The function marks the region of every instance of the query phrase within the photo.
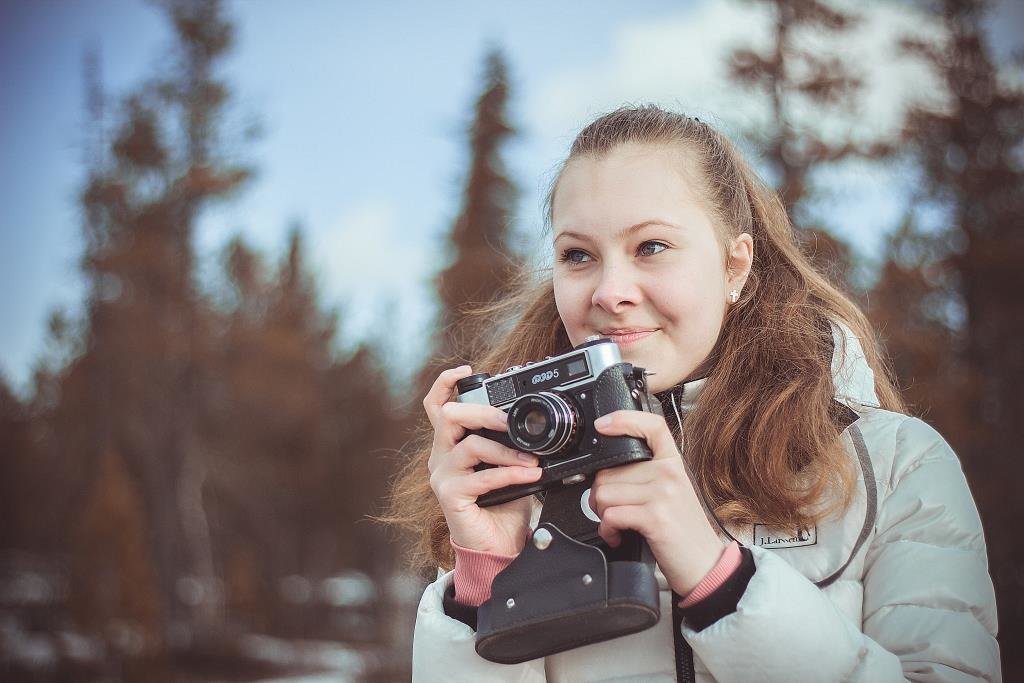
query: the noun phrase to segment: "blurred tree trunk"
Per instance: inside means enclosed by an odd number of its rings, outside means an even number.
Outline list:
[[[161,621],[164,615],[154,569],[147,544],[148,520],[135,482],[127,473],[123,460],[116,452],[110,451],[100,456],[98,471],[89,486],[83,507],[71,530],[72,549],[75,560],[72,575],[72,610],[77,622],[91,633],[109,633],[119,654],[129,660],[139,660],[132,668],[152,679],[164,668],[164,635]]]
[[[33,507],[22,491],[38,488],[43,482],[36,476],[34,450],[31,437],[29,412],[8,385],[4,376],[0,372],[0,549],[18,548],[25,549],[32,547],[35,528]]]

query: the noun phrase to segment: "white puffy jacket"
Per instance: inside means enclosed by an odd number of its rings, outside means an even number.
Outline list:
[[[841,518],[827,520],[795,536],[756,526],[727,530],[752,553],[756,569],[734,611],[698,633],[683,625],[682,633],[693,650],[697,681],[864,681],[1001,681],[994,595],[980,520],[957,457],[937,432],[920,420],[877,408],[873,377],[857,339],[839,327],[833,367],[838,401],[850,407],[858,418],[841,436],[860,469],[858,494]],[[659,570],[662,620],[646,631],[516,665],[494,664],[475,654],[473,629],[445,614],[441,598],[453,578],[445,572],[426,588],[419,606],[414,636],[413,673],[414,681],[674,681],[676,677],[671,614],[671,591]],[[692,401],[698,388],[686,386],[683,399]]]

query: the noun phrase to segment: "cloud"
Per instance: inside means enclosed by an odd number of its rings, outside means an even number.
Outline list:
[[[689,7],[676,16],[626,23],[620,28],[605,59],[588,66],[554,73],[538,90],[525,109],[536,131],[563,139],[598,114],[629,102],[652,102],[717,121],[729,133],[768,125],[772,112],[766,98],[737,86],[728,78],[727,58],[734,49],[743,47],[766,53],[770,45],[772,17],[764,3],[740,3],[733,0],[712,0]],[[932,17],[907,5],[848,3],[864,20],[840,42],[823,32],[801,31],[795,39],[822,54],[835,54],[861,72],[867,87],[856,105],[828,116],[799,104],[791,113],[796,123],[832,135],[846,134],[863,139],[894,135],[898,130],[904,109],[910,101],[941,105],[941,89],[935,77],[921,64],[898,53],[898,37],[908,34],[928,40],[942,40],[942,31]]]
[[[737,47],[768,53],[774,19],[765,3],[710,0],[682,8],[676,15],[625,23],[620,27],[605,57],[588,65],[554,72],[527,99],[524,113],[530,127],[542,138],[559,143],[543,150],[548,159],[562,159],[575,132],[599,114],[629,103],[650,102],[713,122],[730,137],[740,142],[742,133],[771,128],[773,113],[768,97],[737,86],[728,76],[728,57]],[[854,104],[826,112],[795,100],[786,114],[796,127],[832,139],[851,139],[862,142],[894,138],[900,130],[905,109],[913,103],[940,109],[945,103],[945,90],[934,74],[922,63],[901,53],[898,40],[905,35],[932,42],[944,41],[945,33],[933,16],[907,4],[844,1],[831,3],[862,17],[860,23],[840,40],[822,31],[801,31],[793,37],[799,44],[820,54],[838,56],[858,73],[866,86]],[[820,178],[830,191],[821,195],[828,205],[816,219],[850,237],[856,250],[869,256],[880,252],[886,233],[899,221],[908,192],[899,169],[850,163],[831,169]]]
[[[415,263],[407,242],[398,239],[397,230],[398,217],[396,208],[386,201],[372,199],[351,207],[347,207],[339,217],[333,221],[327,230],[319,232],[318,240],[322,258],[331,266],[327,278],[342,291],[366,284],[371,280],[377,281],[384,267],[390,268],[392,264],[400,266],[399,273],[405,272],[407,267]],[[386,287],[392,281],[381,278],[382,285]]]
[[[624,23],[613,40],[612,48],[603,60],[584,67],[554,73],[538,90],[526,108],[537,130],[554,135],[563,135],[578,128],[599,113],[615,108],[626,102],[652,102],[706,115],[714,109],[721,113],[736,107],[753,114],[749,98],[740,97],[728,83],[724,59],[731,46],[742,40],[755,47],[767,45],[767,15],[760,5],[741,7],[731,2],[704,2],[680,14],[651,21]]]
[[[313,259],[321,275],[326,301],[342,301],[343,317],[340,330],[347,341],[372,338],[385,340],[411,336],[422,332],[434,311],[428,288],[424,286],[433,273],[429,249],[402,227],[401,209],[387,200],[371,198],[347,209],[325,230],[319,230],[311,236]]]
[[[822,116],[820,110],[804,106],[793,112],[800,126],[838,137],[848,136],[861,141],[896,137],[900,132],[905,111],[911,106],[922,106],[933,109],[944,108],[948,101],[945,89],[938,76],[922,60],[907,55],[900,47],[901,38],[912,38],[926,42],[941,43],[946,39],[946,33],[937,18],[910,5],[873,3],[864,5],[853,5],[852,12],[860,18],[859,24],[841,41],[834,41],[827,33],[803,31],[797,38],[801,47],[817,54],[839,58],[862,78],[864,86],[854,105]]]

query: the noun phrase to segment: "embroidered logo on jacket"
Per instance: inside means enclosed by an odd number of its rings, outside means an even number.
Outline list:
[[[787,548],[814,545],[817,541],[817,531],[816,526],[809,528],[801,528],[795,534],[791,532],[780,532],[776,529],[772,529],[762,524],[755,524],[753,532],[754,545],[765,548]]]

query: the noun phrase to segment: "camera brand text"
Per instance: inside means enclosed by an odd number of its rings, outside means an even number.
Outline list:
[[[548,380],[554,379],[559,377],[559,373],[558,369],[548,370],[548,371],[539,373],[533,376],[531,382],[535,385]]]

